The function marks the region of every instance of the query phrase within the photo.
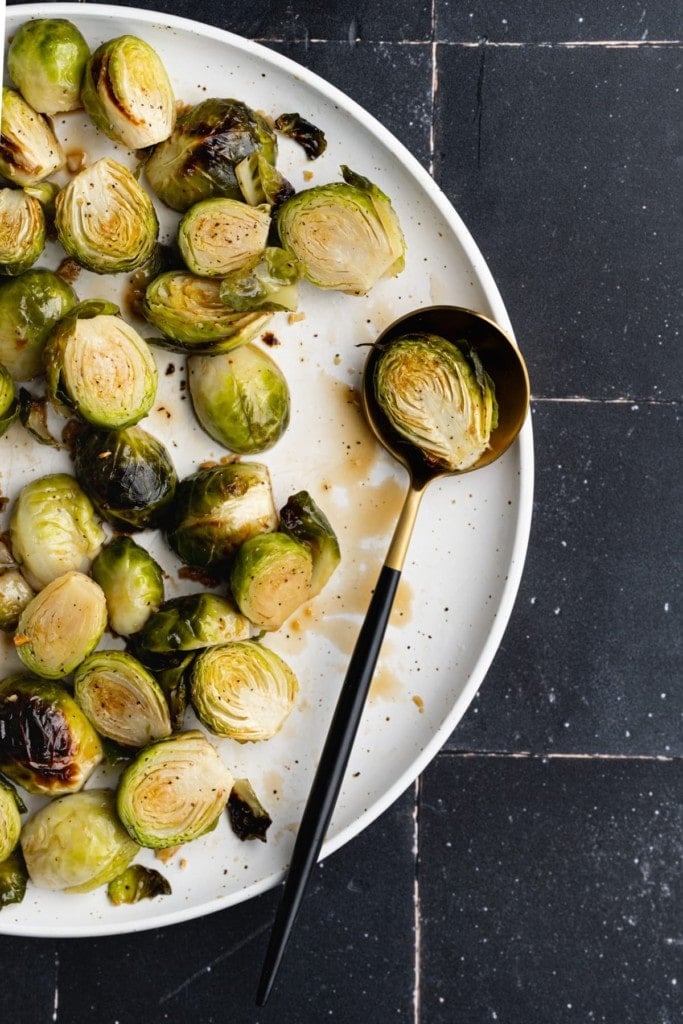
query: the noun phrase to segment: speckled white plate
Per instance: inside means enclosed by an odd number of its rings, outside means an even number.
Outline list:
[[[429,176],[399,142],[354,102],[308,71],[261,46],[222,31],[171,16],[111,6],[60,3],[11,7],[7,15],[7,36],[30,16],[63,16],[76,22],[92,46],[124,33],[138,34],[156,48],[170,71],[177,97],[190,104],[212,95],[232,95],[272,115],[296,110],[325,131],[329,148],[312,164],[294,142],[281,140],[279,166],[297,188],[338,179],[341,163],[372,179],[392,198],[409,244],[406,270],[361,299],[302,287],[300,322],[277,313],[270,326],[279,344],[270,350],[288,376],[294,406],[291,427],[277,446],[261,458],[270,468],[278,507],[296,490],[308,489],[336,527],[343,552],[342,565],[321,595],[267,642],[288,660],[299,676],[301,691],[297,706],[280,734],[268,743],[244,745],[218,740],[220,752],[236,776],[248,776],[274,819],[266,844],[238,841],[225,819],[213,833],[187,846],[165,866],[146,851],[140,859],[163,869],[173,895],[114,909],[103,891],[71,897],[30,888],[23,903],[0,912],[0,932],[47,937],[84,936],[135,931],[183,921],[239,903],[275,885],[284,875],[296,829],[353,644],[408,484],[403,471],[376,445],[362,419],[355,396],[367,344],[396,317],[419,306],[445,302],[479,309],[511,330],[501,297],[482,257],[466,228]],[[532,435],[529,422],[511,450],[491,468],[433,485],[424,499],[378,669],[323,855],[344,845],[388,807],[424,769],[454,729],[480,685],[498,647],[517,592],[529,534],[533,483]],[[145,426],[167,443],[181,475],[225,453],[197,428],[185,392],[183,358],[157,349],[161,385],[158,401]],[[0,492],[12,500],[27,479],[70,466],[66,454],[32,443],[16,424],[0,441]],[[89,160],[108,151],[133,167],[134,155],[100,139],[81,111],[55,120],[60,140],[84,149]],[[75,284],[79,297],[122,297],[122,281],[83,273]],[[159,534],[140,537],[169,571],[168,597],[188,589]],[[18,667],[10,642],[0,645],[2,675]],[[160,210],[165,237],[173,231],[174,218]],[[113,781],[106,772],[96,773],[89,786]],[[60,254],[52,252],[39,262],[55,267]]]

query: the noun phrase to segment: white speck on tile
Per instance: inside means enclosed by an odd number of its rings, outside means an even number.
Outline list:
[[[667,601],[665,602],[664,603],[664,610],[667,614],[670,610],[670,605],[668,601]]]
[[[556,616],[560,614],[561,610],[561,609],[559,606],[554,609],[554,613]]]

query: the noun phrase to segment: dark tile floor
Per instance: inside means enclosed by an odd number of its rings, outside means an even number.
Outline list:
[[[162,7],[252,37],[306,65],[346,91],[393,131],[432,173],[457,208],[491,266],[528,362],[532,380],[537,473],[534,519],[525,576],[502,646],[469,712],[420,780],[360,837],[318,867],[276,989],[266,1010],[256,1011],[252,998],[277,893],[200,921],[122,938],[70,941],[0,939],[3,981],[0,1017],[13,1024],[136,1024],[237,1022],[241,1024],[388,1024],[393,1020],[422,1024],[673,1024],[683,1018],[683,691],[681,609],[681,218],[676,159],[681,145],[681,22],[674,4],[519,2],[270,3],[171,0]]]

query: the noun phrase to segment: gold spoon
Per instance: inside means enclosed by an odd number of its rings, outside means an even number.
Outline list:
[[[511,446],[524,424],[529,406],[529,381],[525,363],[513,340],[494,322],[482,314],[461,307],[433,306],[412,312],[392,323],[379,337],[371,349],[363,371],[362,388],[363,408],[370,427],[380,442],[408,470],[410,483],[392,540],[348,667],[301,822],[281,899],[272,930],[257,993],[257,1005],[264,1005],[269,995],[306,888],[331,819],[374,672],[397,589],[421,499],[428,483],[440,477],[474,471],[495,461]],[[466,468],[446,468],[426,455],[424,451],[401,435],[387,416],[376,394],[375,366],[393,344],[417,333],[436,335],[453,344],[464,340],[475,353],[493,382],[498,406],[498,422],[484,451]]]

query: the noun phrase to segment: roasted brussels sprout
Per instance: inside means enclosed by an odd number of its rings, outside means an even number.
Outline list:
[[[159,344],[177,351],[204,354],[213,354],[231,350],[255,338],[271,318],[270,312],[241,313],[229,309],[222,300],[220,294],[221,282],[182,271],[167,271],[153,280],[146,289],[142,305],[143,314],[165,337],[150,339],[152,343]]]
[[[277,733],[292,710],[298,689],[298,683],[295,674],[279,655],[254,640],[248,640],[208,648],[195,657],[190,674],[190,698],[194,709],[202,724],[215,735],[231,738],[240,742],[267,740]]]
[[[147,415],[156,397],[158,378],[156,362],[146,341],[118,315],[118,308],[110,303],[92,301],[79,304],[54,327],[45,345],[44,359],[48,396],[57,409],[68,412],[72,411],[96,427],[119,429],[131,426]]]
[[[154,669],[174,666],[185,663],[187,654],[211,646],[245,639],[251,634],[251,627],[246,618],[238,613],[234,606],[227,598],[208,591],[174,597],[163,603],[160,608],[149,617],[140,632],[130,639],[131,646],[137,657],[145,664]]]
[[[281,205],[276,212],[277,226],[282,245],[299,260],[303,268],[303,276],[318,287],[359,295],[366,294],[381,278],[398,274],[405,268],[405,241],[399,221],[389,199],[375,184],[345,167],[341,167],[344,181],[316,186],[301,191]]]
[[[178,478],[168,450],[160,441],[137,424],[124,430],[94,430],[88,428],[78,434],[74,456],[74,469],[76,476],[102,518],[113,525],[129,531],[162,526],[174,496]]]
[[[236,549],[249,538],[276,529],[278,520],[274,502],[269,471],[264,464],[252,462],[235,462],[200,469],[182,480],[178,486],[167,533],[167,539],[171,547],[183,562],[194,567],[220,572],[226,569]]]
[[[83,74],[90,52],[87,42],[75,24],[63,18],[38,18],[23,23],[12,37],[7,54],[7,66],[10,77],[25,99],[37,111],[50,115],[78,109],[81,105],[80,93]]]
[[[273,311],[282,310],[295,311],[298,304],[298,292],[297,283],[301,275],[301,267],[297,260],[288,252],[278,247],[269,246],[264,251],[256,264],[245,269],[232,272],[223,277],[220,284],[220,297],[225,304],[235,311],[247,311],[256,310]]]
[[[0,770],[11,780],[31,793],[54,796],[79,791],[103,758],[102,744],[97,734],[76,702],[63,685],[26,674],[17,674],[0,681]]]
[[[62,445],[61,441],[53,434],[48,423],[48,399],[43,395],[34,395],[25,388],[20,387],[18,396],[19,418],[20,422],[38,443],[60,449]]]
[[[215,748],[199,730],[190,730],[146,746],[121,775],[117,792],[117,808],[119,816],[132,838],[143,846],[154,848],[166,848],[191,841],[215,828],[225,808],[233,783],[233,777]]]
[[[16,847],[14,851],[4,861],[0,862],[0,910],[5,906],[23,901],[26,891],[28,876],[24,859],[20,847]]]
[[[340,547],[335,533],[328,519],[307,491],[301,491],[290,497],[280,512],[280,530],[307,546],[312,557],[311,597],[316,596],[323,588],[337,567],[341,559]]]
[[[322,155],[327,147],[327,141],[323,131],[301,116],[298,112],[281,114],[276,118],[274,125],[277,131],[295,141],[301,145],[309,159],[313,160]]]
[[[61,576],[46,585],[26,606],[21,614],[14,637],[15,648],[21,660],[31,672],[47,679],[59,679],[71,673],[99,643],[107,624],[106,600],[103,592],[91,577],[72,571]]]
[[[21,815],[26,809],[15,790],[11,785],[0,778],[0,863],[6,860],[18,845],[22,824]]]
[[[212,438],[231,451],[240,454],[257,454],[271,448],[286,430],[290,419],[290,394],[286,379],[279,367],[269,355],[252,345],[243,345],[231,352],[212,356],[192,356],[188,361],[188,383],[194,411],[202,427]]]
[[[23,186],[37,184],[60,169],[65,161],[64,152],[47,118],[37,112],[17,91],[3,86],[0,128],[0,175],[13,184]]]
[[[45,342],[54,325],[76,305],[78,300],[71,286],[50,270],[34,267],[17,278],[0,282],[0,359],[15,381],[26,381],[43,373],[43,350]]]
[[[227,810],[232,829],[242,841],[256,839],[266,843],[267,839],[266,834],[272,822],[271,817],[260,802],[248,778],[236,779],[228,801]]]
[[[163,571],[152,555],[128,536],[118,536],[104,546],[93,562],[91,570],[92,577],[101,587],[105,595],[107,605],[109,624],[112,630],[122,636],[128,636],[141,630],[150,615],[158,609],[164,600],[165,592]]]
[[[260,151],[271,164],[275,164],[277,152],[276,135],[265,118],[240,101],[232,99],[210,98],[182,112],[170,137],[158,145],[145,165],[146,177],[152,189],[166,205],[181,213],[197,202],[215,196],[223,196],[240,200],[241,193],[235,173],[235,166],[253,151]]]
[[[50,803],[34,814],[24,826],[21,839],[21,846],[31,881],[40,888],[76,893],[88,892],[106,884],[122,872],[139,851],[139,847],[119,821],[116,813],[115,796],[112,790],[98,788],[64,796]]]
[[[19,403],[15,393],[13,380],[8,370],[0,362],[0,437],[4,434],[12,423],[19,415]]]
[[[269,210],[267,206],[251,206],[241,201],[223,197],[215,197],[195,204],[184,214],[179,223],[177,238],[180,251],[189,270],[201,276],[218,277],[252,264],[260,255],[266,246],[271,222]]]
[[[150,257],[156,245],[159,227],[156,213],[150,197],[127,167],[109,157],[102,157],[76,174],[58,194],[55,201],[55,225],[58,237],[67,254],[89,270],[101,274],[129,272],[143,265]]]
[[[170,895],[172,891],[169,881],[158,871],[140,864],[130,864],[124,871],[109,882],[107,889],[108,898],[115,906],[133,904],[143,899],[151,899],[161,895]]]
[[[93,653],[78,666],[74,674],[74,696],[91,723],[99,734],[125,747],[139,748],[152,741],[169,736],[171,729],[169,709],[163,692],[153,676],[135,657],[125,651],[107,650]]]
[[[8,568],[0,571],[0,631],[11,632],[16,629],[21,613],[34,596],[34,591],[18,568]]]
[[[127,34],[103,43],[93,53],[86,65],[81,94],[82,104],[98,129],[110,138],[132,149],[142,149],[164,141],[171,135],[175,121],[176,105],[172,86],[164,65],[156,51],[145,41],[135,36]]]
[[[12,552],[28,581],[35,589],[39,589],[69,571],[87,572],[104,542],[105,535],[89,499],[72,476],[64,472],[33,479],[21,489],[11,509],[9,531]]]
[[[230,571],[230,587],[239,610],[256,626],[268,631],[277,630],[303,604],[312,596],[311,586],[313,560],[309,548],[285,533],[277,531],[251,538],[243,543],[236,552]]]
[[[0,274],[7,276],[17,276],[30,268],[36,261],[43,251],[45,245],[46,233],[45,217],[40,202],[22,189],[0,188]]]
[[[182,729],[189,702],[188,689],[188,676],[190,667],[196,654],[196,650],[182,655],[178,661],[178,655],[146,655],[149,659],[157,661],[167,659],[178,663],[154,668],[156,679],[165,695],[169,708],[172,726],[174,733]]]
[[[235,173],[243,199],[252,206],[266,204],[273,209],[296,192],[294,187],[268,159],[259,151],[255,151],[235,165]]]
[[[381,354],[375,365],[372,383],[376,399],[391,428],[402,438],[419,449],[430,463],[448,470],[463,470],[474,464],[488,446],[491,432],[496,426],[498,413],[493,382],[482,366],[478,356],[465,342],[456,345],[437,335],[424,333],[407,335],[394,341]]]

